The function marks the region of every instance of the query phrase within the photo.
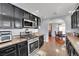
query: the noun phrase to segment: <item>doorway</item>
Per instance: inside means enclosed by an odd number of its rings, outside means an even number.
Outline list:
[[[63,36],[64,34],[65,36],[65,24],[64,20],[60,19],[54,19],[56,20],[49,21],[48,26],[48,34],[49,32],[48,37],[48,41],[51,41],[52,40],[51,37],[55,37],[57,33],[61,32]],[[64,39],[63,39],[64,41],[66,40]]]

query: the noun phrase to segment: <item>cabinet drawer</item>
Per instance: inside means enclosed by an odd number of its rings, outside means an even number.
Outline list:
[[[27,45],[27,42],[26,41],[18,44],[19,48],[20,48]]]
[[[16,50],[16,46],[15,45],[11,45],[13,46],[10,46],[0,49],[0,55],[6,55]]]
[[[4,55],[5,56],[17,56],[16,50],[13,51],[9,53]]]

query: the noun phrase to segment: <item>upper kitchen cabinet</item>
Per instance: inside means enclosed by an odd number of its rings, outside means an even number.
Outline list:
[[[14,12],[14,8],[11,4],[5,3],[1,3],[1,14],[4,15],[8,16],[13,17],[14,13],[13,10]]]
[[[71,15],[71,28],[79,28],[79,7],[78,7],[75,12]]]
[[[77,9],[77,26],[79,29],[79,6]]]
[[[8,29],[12,28],[12,20],[14,20],[10,17],[4,16],[1,15],[1,19],[3,20],[0,20],[1,22],[0,21],[1,25],[1,28]]]
[[[24,11],[22,9],[15,7],[14,10],[15,8],[14,16],[15,18],[22,19],[24,18]]]
[[[30,20],[29,19],[29,15],[31,14],[25,11],[24,14],[24,19]]]
[[[71,16],[71,28],[78,28],[77,19],[77,11],[75,11]]]
[[[72,21],[72,28],[77,28],[77,13],[76,10],[73,14],[71,19],[72,19],[71,23]]]
[[[35,17],[32,13],[31,15],[30,13],[29,18],[31,21],[35,21]]]
[[[0,15],[1,13],[1,2],[0,4]]]
[[[5,3],[0,3],[0,28],[11,28],[11,22],[13,19],[13,8],[11,4]]]
[[[38,16],[37,22],[37,26],[40,26],[41,22],[41,20]]]
[[[14,28],[20,29],[21,27],[22,29],[22,19],[15,18],[14,21]]]
[[[22,28],[22,21],[24,17],[24,11],[22,9],[15,7],[14,20],[14,28]]]

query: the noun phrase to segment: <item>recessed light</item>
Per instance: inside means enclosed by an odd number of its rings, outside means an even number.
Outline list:
[[[37,12],[39,12],[39,10],[34,11]]]

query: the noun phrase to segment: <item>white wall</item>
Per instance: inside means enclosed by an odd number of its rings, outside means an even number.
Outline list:
[[[43,19],[40,26],[39,32],[43,33],[44,34],[44,38],[47,42],[48,38],[48,24],[49,20],[45,20]]]

